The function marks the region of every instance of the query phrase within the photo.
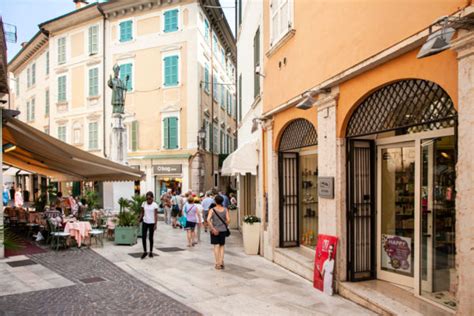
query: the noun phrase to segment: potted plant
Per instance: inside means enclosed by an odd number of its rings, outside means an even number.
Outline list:
[[[254,215],[248,215],[244,217],[242,230],[243,234],[243,241],[245,253],[250,255],[254,255],[258,254],[259,249],[260,235],[261,222],[260,218]]]
[[[118,223],[115,229],[115,244],[125,244],[132,245],[137,242],[137,225],[138,219],[137,215],[133,212],[125,208],[120,211],[117,217]]]
[[[131,212],[135,213],[138,219],[139,218],[141,211],[142,204],[146,201],[146,196],[144,195],[136,195],[131,198],[131,200],[128,200],[128,206]],[[142,223],[139,223],[137,231],[137,236],[140,237],[142,236]]]
[[[238,211],[237,213],[238,208],[236,205],[232,204],[230,204],[228,208],[229,209],[230,223],[229,228],[233,229],[237,229],[238,227]]]

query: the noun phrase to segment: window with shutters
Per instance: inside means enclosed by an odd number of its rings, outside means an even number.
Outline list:
[[[67,135],[66,134],[66,126],[62,125],[64,126],[58,126],[58,139],[64,142],[66,142]]]
[[[260,95],[260,76],[257,72],[257,67],[260,67],[260,28],[258,28],[254,37],[254,98],[255,98]]]
[[[120,79],[127,83],[127,89],[128,91],[132,91],[133,89],[133,83],[132,85],[133,79],[133,74],[132,70],[133,68],[133,64],[131,63],[127,63],[125,64],[121,64],[120,66],[120,70],[119,75]],[[128,75],[128,79],[127,77]]]
[[[30,116],[31,111],[30,106],[30,101],[27,101],[26,108],[27,112],[26,116],[27,114],[27,120],[29,123],[30,119],[31,121]]]
[[[218,93],[217,84],[217,80],[216,76],[213,76],[213,97],[214,101],[218,102]]]
[[[28,89],[31,85],[31,72],[30,68],[27,68],[27,87]]]
[[[48,135],[50,134],[50,130],[49,126],[45,126],[47,127],[44,127],[44,133]]]
[[[204,19],[204,36],[206,40],[209,40],[210,29],[209,22],[207,19]]]
[[[120,33],[120,42],[127,42],[132,40],[133,38],[133,24],[132,20],[126,20],[128,21],[123,21],[119,23]]]
[[[130,146],[132,151],[137,151],[138,149],[138,121],[133,121],[131,125],[131,141]]]
[[[45,115],[46,117],[49,116],[50,112],[50,95],[49,90],[48,88],[45,92]]]
[[[206,63],[204,71],[204,91],[207,93],[209,93],[209,89],[210,83],[209,85],[210,76],[209,71],[209,67]]]
[[[164,86],[166,87],[177,86],[179,83],[179,56],[177,55],[171,55],[173,56],[168,56],[164,57]]]
[[[91,150],[98,149],[98,122],[90,122],[89,125],[89,131],[88,148]]]
[[[99,26],[97,25],[92,25],[94,26],[90,26],[88,30],[88,45],[89,55],[97,54],[98,52],[98,36]]]
[[[270,46],[273,46],[281,39],[291,30],[293,29],[293,7],[294,5],[293,0],[270,0],[270,13],[271,17],[270,30]]]
[[[229,153],[228,148],[228,134],[226,133],[223,134],[224,142],[224,147],[223,152],[224,154],[228,154]]]
[[[30,114],[30,121],[34,121],[35,119],[35,100],[34,96],[31,100],[31,102],[30,107],[31,105]]]
[[[206,120],[205,123],[206,137],[205,142],[206,140],[206,150],[209,151],[210,151],[211,147],[211,135],[212,133],[211,129],[212,127],[209,121]]]
[[[169,32],[173,32],[178,30],[179,26],[178,22],[179,10],[177,9],[172,9],[174,10],[165,11],[164,14],[164,32],[168,33]]]
[[[218,126],[217,128],[216,124],[212,124],[214,125],[213,128],[213,152],[214,154],[218,154],[219,152],[219,134]]]
[[[64,75],[59,77],[58,78],[58,102],[65,102],[67,98],[66,95],[66,76]]]
[[[227,114],[230,115],[231,115],[232,111],[231,106],[231,94],[227,89],[226,94],[226,98],[227,104],[226,109],[227,107]]]
[[[66,61],[66,38],[64,37],[60,38],[59,38],[57,43],[58,45],[58,64],[64,64]]]
[[[99,80],[98,75],[99,69],[100,68],[97,67],[89,69],[89,96],[91,97],[100,95],[99,94],[99,89],[98,84]]]
[[[33,63],[31,67],[31,85],[35,85],[36,81],[36,63]]]
[[[50,51],[46,52],[46,58],[45,56],[46,60],[46,75],[49,75],[50,67],[50,57],[49,52]]]
[[[222,130],[220,130],[220,149],[219,153],[222,154],[226,153],[224,151],[225,146],[224,148],[224,131]]]
[[[214,33],[213,35],[213,39],[212,37],[213,43],[213,49],[214,55],[217,55],[218,51],[218,45],[219,45],[217,37]]]
[[[221,84],[220,87],[220,97],[219,102],[222,109],[225,110],[225,88],[223,84]],[[221,77],[221,81],[223,81],[222,79]]]
[[[179,147],[178,144],[178,118],[176,117],[167,117],[163,119],[163,140],[164,148],[167,149],[176,149]]]

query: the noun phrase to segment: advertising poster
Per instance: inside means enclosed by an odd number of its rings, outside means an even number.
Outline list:
[[[382,256],[382,261],[381,265],[383,269],[394,270],[412,275],[411,256],[411,238],[398,236],[394,235],[382,235],[382,245],[383,249]]]
[[[333,295],[333,277],[335,266],[335,257],[338,238],[334,236],[324,235],[318,235],[318,242],[316,247],[315,264],[314,273],[313,286],[318,289],[329,295]]]

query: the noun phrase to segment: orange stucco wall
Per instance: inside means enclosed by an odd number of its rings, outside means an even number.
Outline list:
[[[264,83],[264,112],[267,112],[321,82],[416,33],[424,29],[438,18],[452,13],[466,6],[468,0],[400,0],[396,1],[380,0],[352,1],[336,0],[294,0],[294,27],[297,33],[269,57],[265,54],[264,65],[266,76]],[[270,34],[269,5],[270,0],[264,0],[264,38],[263,47],[265,53],[269,51]],[[286,65],[282,62],[286,57]]]
[[[372,92],[376,90],[380,87],[394,81],[413,78],[433,81],[442,87],[450,96],[457,107],[457,91],[458,87],[457,74],[457,64],[456,53],[451,50],[423,59],[417,59],[418,48],[378,67],[364,73],[350,80],[343,83],[339,86],[340,92],[337,109],[337,137],[344,137],[346,127],[351,115],[357,106],[361,102]]]

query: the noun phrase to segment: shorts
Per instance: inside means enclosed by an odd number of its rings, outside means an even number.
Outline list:
[[[219,232],[219,236],[218,234],[217,236],[211,233],[210,232],[211,238],[211,244],[216,245],[225,245],[226,233],[227,232]]]
[[[196,224],[197,223],[193,222],[187,221],[186,224],[185,229],[188,230],[194,231]]]
[[[203,210],[203,222],[207,222],[207,218],[208,216],[209,210]]]
[[[177,208],[173,207],[171,211],[171,216],[174,217],[178,217],[179,213],[180,213],[179,208]]]

